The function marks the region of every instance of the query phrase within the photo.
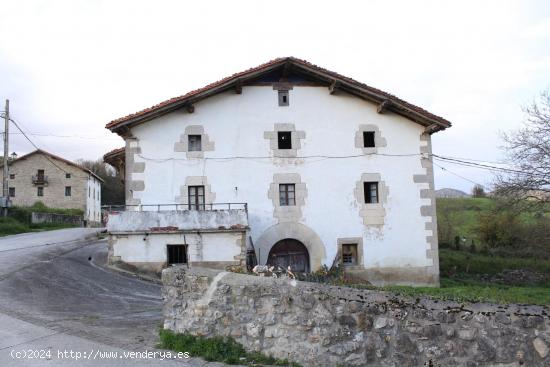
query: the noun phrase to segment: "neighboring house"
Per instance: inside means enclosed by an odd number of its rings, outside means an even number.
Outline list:
[[[102,179],[89,170],[75,163],[42,150],[36,150],[9,162],[8,179],[9,195],[13,206],[31,206],[37,202],[41,202],[51,208],[80,209],[84,211],[84,220],[91,222],[101,222],[101,189]],[[3,167],[0,167],[0,178],[3,173]]]
[[[449,188],[443,188],[435,191],[435,194],[436,198],[468,198],[472,196],[460,190]]]
[[[294,271],[312,271],[339,261],[347,272],[376,284],[418,284],[437,285],[439,281],[437,230],[431,151],[431,134],[452,126],[448,121],[389,94],[299,59],[290,57],[277,59],[109,123],[106,127],[125,139],[126,211],[109,215],[110,259],[154,270],[176,263],[197,264],[223,268],[228,265],[243,265],[247,249],[253,248],[259,264],[290,265]]]

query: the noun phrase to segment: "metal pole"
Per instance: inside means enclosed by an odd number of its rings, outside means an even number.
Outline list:
[[[7,205],[9,198],[8,177],[8,165],[9,143],[8,145],[9,139],[9,101],[10,100],[6,99],[5,106],[5,119],[4,142],[3,170],[3,195],[5,202],[5,206],[2,211],[3,211],[3,216],[7,217],[8,212]]]

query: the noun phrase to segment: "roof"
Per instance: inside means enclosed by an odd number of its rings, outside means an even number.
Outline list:
[[[104,183],[104,180],[96,174],[90,170],[78,164],[58,156],[40,149],[38,149],[13,160],[9,164],[11,165],[18,161],[23,160],[35,154],[42,154],[62,162],[69,165],[77,168],[93,176],[100,181]]]
[[[122,127],[144,122],[186,106],[190,106],[194,103],[211,95],[244,85],[247,81],[279,68],[285,68],[304,73],[333,87],[381,105],[380,112],[384,109],[392,111],[430,128],[430,132],[435,132],[450,127],[451,123],[447,120],[429,112],[422,108],[407,102],[393,95],[332,71],[323,68],[304,60],[293,57],[285,57],[276,59],[247,70],[237,73],[201,88],[191,91],[186,94],[165,101],[135,113],[113,120],[107,124],[106,128],[118,133]]]
[[[110,160],[121,157],[124,155],[125,155],[125,147],[121,147],[108,152],[109,153],[104,154],[103,159],[108,163],[107,161]]]

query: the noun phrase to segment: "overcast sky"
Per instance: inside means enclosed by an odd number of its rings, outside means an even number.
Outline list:
[[[503,160],[499,132],[517,129],[524,118],[521,107],[532,101],[544,89],[550,88],[550,1],[337,1],[159,1],[57,1],[3,0],[0,5],[0,99],[10,98],[12,117],[28,132],[39,134],[30,136],[39,147],[72,160],[80,158],[95,159],[114,148],[122,146],[122,140],[103,128],[107,122],[277,57],[296,56],[396,95],[451,121],[453,128],[433,135],[434,154],[492,161]],[[472,183],[436,168],[436,187],[450,187],[470,191]],[[476,182],[488,185],[493,177],[485,171],[446,164],[450,171]],[[22,155],[34,149],[21,135],[13,134],[10,149]]]

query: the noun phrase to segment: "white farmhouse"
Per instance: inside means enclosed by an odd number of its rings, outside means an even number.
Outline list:
[[[351,274],[375,284],[412,284],[437,285],[439,281],[438,250],[430,135],[451,126],[450,122],[389,94],[299,59],[289,57],[277,59],[109,123],[106,127],[125,139],[126,210],[109,215],[110,259],[156,271],[175,262],[224,268],[229,265],[244,265],[247,250],[252,249],[259,264],[289,265],[296,271],[313,271],[338,262]]]

